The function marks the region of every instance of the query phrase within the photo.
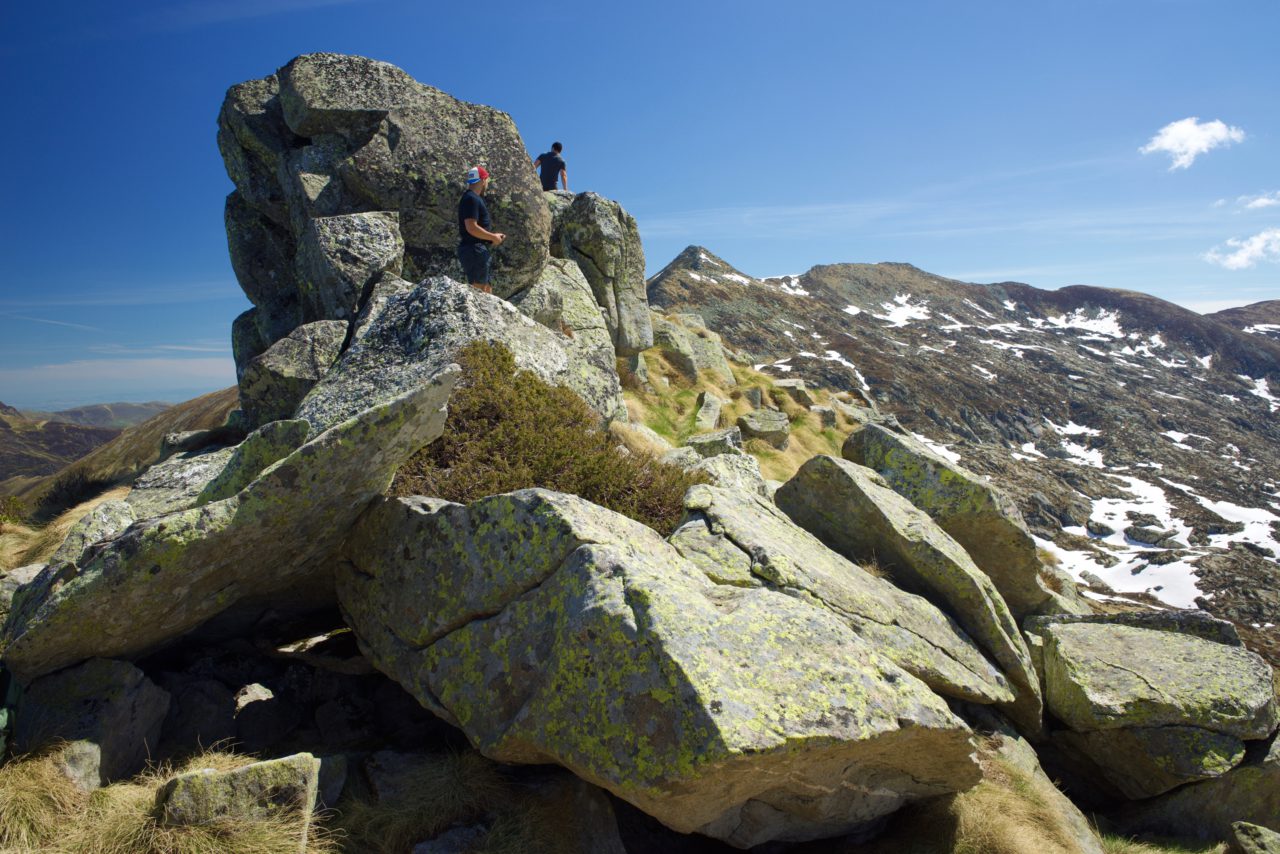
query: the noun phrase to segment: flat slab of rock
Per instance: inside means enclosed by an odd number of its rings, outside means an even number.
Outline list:
[[[1232,838],[1229,843],[1225,854],[1280,854],[1280,833],[1258,825],[1245,822],[1234,822],[1232,826]]]
[[[952,619],[922,597],[901,591],[889,582],[869,574],[831,549],[791,520],[769,500],[738,490],[699,485],[685,493],[686,520],[671,538],[672,544],[711,577],[739,578],[744,570],[750,575],[746,581],[794,594],[800,593],[834,614],[889,658],[942,695],[984,704],[1010,702],[1015,698],[1007,677],[987,659],[972,638]],[[708,561],[721,560],[729,556],[726,566],[708,565]],[[687,538],[693,538],[699,545],[686,551]]]
[[[842,447],[843,458],[877,471],[893,489],[928,514],[969,553],[975,564],[992,579],[1018,621],[1030,614],[1059,612],[1088,613],[1090,609],[1074,595],[1056,593],[1041,578],[1042,567],[1034,542],[1014,502],[978,476],[936,455],[920,442],[873,422],[854,429]]]
[[[309,826],[316,804],[321,761],[308,752],[251,764],[229,771],[203,769],[179,775],[160,788],[156,795],[156,808],[162,824],[173,826],[201,825],[224,820],[245,821],[287,817],[296,821],[299,835],[299,852],[305,852]]]
[[[174,456],[149,468],[134,482],[133,487],[123,500],[129,504],[135,520],[144,520],[193,507],[200,494],[222,471],[235,451],[230,447],[213,447]]]
[[[201,505],[231,497],[250,484],[269,466],[287,456],[306,442],[310,426],[307,422],[299,420],[283,420],[266,423],[246,437],[244,441],[235,448],[223,469],[198,495],[195,504]]]
[[[795,522],[851,561],[878,561],[902,587],[926,597],[954,617],[965,630],[995,660],[1017,688],[1019,700],[1010,711],[1022,726],[1037,734],[1041,727],[1040,686],[1027,646],[1001,594],[987,575],[977,568],[963,548],[922,511],[894,491],[872,469],[821,454],[808,460],[791,480],[777,491],[774,502]]]
[[[141,770],[148,759],[155,754],[170,701],[169,694],[150,681],[139,669],[127,662],[97,658],[31,683],[20,697],[14,730],[14,750],[27,753],[55,741],[92,744],[89,750],[75,750],[76,780],[89,789],[130,777]]]
[[[242,369],[239,383],[241,405],[252,426],[290,418],[308,392],[328,371],[338,357],[350,324],[336,320],[322,320],[300,326],[270,346],[260,355],[248,361]]]
[[[440,372],[418,388],[330,429],[268,469],[252,484],[231,498],[134,524],[81,567],[50,566],[25,590],[8,621],[3,663],[22,682],[95,656],[134,656],[181,635],[242,600],[286,589],[307,577],[319,586],[327,583],[331,555],[365,506],[388,487],[395,472],[409,457],[443,432],[446,403],[458,373],[456,366]]]
[[[126,500],[108,500],[96,506],[69,530],[63,542],[50,558],[50,563],[78,563],[88,549],[97,543],[115,536],[135,521],[137,510]]]
[[[785,450],[789,444],[790,424],[788,416],[783,412],[767,409],[760,409],[738,416],[737,425],[745,439],[758,438],[781,450]]]
[[[1243,648],[1226,646],[1190,636],[1118,625],[1069,623],[1049,626],[1044,632],[1045,701],[1049,712],[1077,732],[1143,727],[1193,726],[1245,740],[1267,738],[1280,723],[1270,667],[1259,656]]]
[[[442,276],[424,281],[410,292],[388,297],[380,314],[368,320],[358,341],[354,341],[326,377],[313,388],[298,409],[296,417],[309,421],[314,433],[417,386],[454,360],[458,352],[471,341],[488,341],[503,344],[513,353],[518,367],[531,371],[548,382],[573,389],[606,420],[625,412],[615,367],[610,363],[606,369],[573,360],[564,342],[569,340],[529,318],[508,302]]]
[[[366,653],[429,708],[462,728],[482,753],[504,763],[558,763],[683,832],[698,832],[745,847],[772,840],[801,840],[834,835],[860,827],[911,800],[970,787],[978,779],[967,728],[936,695],[826,609],[774,590],[716,584],[648,528],[572,496],[526,489],[461,506],[424,498],[387,500],[365,514],[346,548],[348,562],[338,574],[341,603]]]
[[[1053,734],[1054,745],[1065,751],[1080,754],[1101,771],[1105,780],[1126,798],[1136,800],[1153,797],[1188,782],[1219,776],[1229,771],[1244,759],[1246,748],[1244,742],[1238,738],[1198,727],[1184,726],[1147,727],[1126,728],[1079,733],[1064,730]]]
[[[741,430],[736,426],[725,429],[694,435],[685,440],[684,446],[694,449],[700,457],[710,457],[726,454],[743,453]]]

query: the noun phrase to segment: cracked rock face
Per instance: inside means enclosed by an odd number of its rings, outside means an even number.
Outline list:
[[[460,726],[485,756],[509,763],[559,763],[682,832],[701,832],[743,848],[768,841],[817,838],[851,831],[911,800],[968,788],[979,779],[967,728],[932,691],[825,608],[772,589],[716,583],[650,529],[573,496],[538,489],[485,498],[468,507],[426,498],[387,499],[364,514],[348,544],[338,579],[340,601],[368,657],[436,713]]]
[[[805,597],[829,611],[886,656],[941,695],[983,704],[1011,702],[1015,696],[1008,680],[955,621],[920,596],[903,592],[887,581],[873,576],[826,547],[821,541],[794,523],[769,500],[739,490],[697,485],[686,494],[686,521],[671,537],[672,544],[709,576],[731,585],[760,586]]]
[[[626,413],[613,361],[603,365],[578,357],[573,340],[532,320],[508,302],[442,276],[424,281],[408,291],[389,289],[377,313],[367,313],[360,318],[358,336],[326,376],[308,393],[294,416],[309,421],[314,433],[418,385],[453,360],[462,348],[476,339],[502,344],[513,353],[518,367],[532,371],[550,383],[569,387],[607,420]]]
[[[900,586],[925,596],[954,617],[999,665],[1017,689],[1019,699],[1009,711],[1019,724],[1034,733],[1041,728],[1040,686],[1024,639],[1004,600],[988,576],[975,566],[966,551],[926,514],[890,488],[875,472],[856,464],[826,456],[816,456],[804,464],[793,479],[778,489],[775,499],[779,507],[797,523],[850,560],[875,560],[891,573]]]
[[[138,522],[114,539],[94,548],[77,564],[50,565],[17,595],[5,629],[4,664],[22,682],[95,656],[136,656],[178,637],[244,599],[280,592],[306,579],[317,592],[328,584],[331,557],[350,525],[369,502],[387,488],[395,471],[415,452],[442,434],[446,403],[458,373],[455,367],[444,370],[420,387],[331,429],[271,466],[243,490],[230,498]]]

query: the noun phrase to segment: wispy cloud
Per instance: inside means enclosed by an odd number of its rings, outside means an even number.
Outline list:
[[[30,316],[6,312],[0,312],[0,317],[4,317],[29,322],[101,333],[103,330],[97,327],[65,321]]]
[[[1242,128],[1227,125],[1219,120],[1200,123],[1198,117],[1190,117],[1167,124],[1159,130],[1148,143],[1139,150],[1142,154],[1162,152],[1167,153],[1171,159],[1170,171],[1189,168],[1198,156],[1216,148],[1243,141],[1246,135]]]
[[[1266,208],[1280,205],[1280,191],[1270,193],[1266,193],[1253,196],[1240,196],[1237,202],[1246,209],[1253,210]]]
[[[87,348],[90,352],[106,356],[145,356],[176,352],[220,354],[231,355],[231,349],[228,343],[199,341],[186,344],[141,344],[131,345],[112,343],[93,345]]]
[[[1240,270],[1252,268],[1261,261],[1280,261],[1280,228],[1271,228],[1246,238],[1230,238],[1221,246],[1215,247],[1204,254],[1204,260],[1230,270]]]

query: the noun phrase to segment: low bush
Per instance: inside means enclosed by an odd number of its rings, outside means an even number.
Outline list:
[[[541,487],[577,495],[643,523],[665,535],[672,531],[683,515],[682,498],[688,487],[705,479],[659,462],[649,455],[623,451],[607,431],[600,428],[599,417],[571,390],[551,385],[529,371],[517,370],[514,357],[504,346],[475,341],[460,352],[458,359],[464,374],[449,403],[446,427],[442,437],[415,455],[397,474],[391,489],[393,495],[427,495],[467,504],[486,496],[524,488]]]
[[[16,496],[0,496],[0,531],[6,523],[11,524],[23,522],[27,518],[28,510],[24,502]]]
[[[72,470],[58,477],[40,499],[35,514],[43,520],[53,519],[65,511],[97,496],[113,487],[113,480],[89,476],[83,470]]]

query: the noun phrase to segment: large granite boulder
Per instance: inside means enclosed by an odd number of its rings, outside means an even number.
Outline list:
[[[427,498],[388,499],[365,513],[348,542],[337,580],[341,604],[366,654],[431,710],[463,729],[480,752],[503,763],[558,763],[683,832],[697,831],[745,847],[773,840],[804,840],[855,830],[913,800],[967,788],[979,780],[967,728],[934,693],[829,610],[782,591],[715,582],[645,526],[571,496],[537,489],[485,498],[467,507]]]
[[[1023,729],[1039,735],[1042,710],[1039,682],[1026,643],[1002,596],[986,574],[976,567],[966,552],[927,515],[891,489],[877,473],[851,462],[822,455],[809,459],[791,480],[778,489],[774,501],[791,519],[851,561],[877,561],[901,587],[924,596],[954,618],[1000,666],[1017,690],[1018,700],[1009,711]]]
[[[211,446],[175,455],[150,467],[135,480],[132,488],[123,500],[129,505],[133,520],[147,519],[192,507],[204,489],[222,472],[234,453],[233,447]]]
[[[170,701],[169,694],[150,681],[139,669],[124,661],[96,658],[32,682],[20,697],[14,730],[14,750],[20,753],[29,752],[54,742],[86,743],[75,751],[76,780],[87,790],[129,777],[141,770],[149,757],[155,754]]]
[[[370,409],[324,433],[269,468],[245,489],[230,498],[136,523],[80,565],[51,565],[19,593],[5,629],[3,663],[22,683],[94,656],[137,656],[196,627],[239,602],[305,585],[311,595],[327,598],[333,553],[360,512],[388,487],[396,470],[413,454],[443,432],[446,403],[458,374],[456,366],[441,371],[410,392]]]
[[[615,368],[575,358],[567,336],[553,332],[516,309],[510,303],[442,276],[421,283],[411,291],[388,297],[379,315],[364,319],[361,337],[351,344],[326,377],[315,386],[299,406],[296,416],[311,423],[313,434],[418,385],[454,360],[461,348],[476,340],[500,343],[512,351],[518,367],[533,372],[552,384],[568,386],[606,419],[624,416],[625,410]]]
[[[384,272],[399,275],[403,270],[404,244],[399,231],[399,214],[393,210],[311,218],[300,236],[295,261],[295,271],[301,297],[304,320],[348,320],[355,315],[367,291]]]
[[[49,563],[78,563],[87,550],[99,542],[114,537],[135,521],[138,512],[134,505],[125,500],[107,500],[96,506],[69,529],[62,543],[49,559]]]
[[[250,434],[240,444],[235,447],[222,470],[204,487],[196,498],[195,504],[201,505],[231,497],[246,487],[271,465],[287,456],[306,442],[310,425],[303,420],[280,420],[266,423]]]
[[[697,484],[685,494],[686,519],[669,540],[679,551],[711,578],[722,584],[765,587],[801,596],[831,612],[891,660],[942,695],[981,704],[1008,703],[1015,698],[1009,681],[986,657],[964,630],[952,619],[922,597],[902,591],[889,582],[868,573],[830,549],[790,519],[768,499],[739,490]]]
[[[643,249],[636,220],[617,203],[590,191],[573,196],[571,203],[564,204],[563,194],[547,193],[549,206],[554,216],[550,246],[552,256],[572,260],[581,268],[604,315],[618,357],[632,355],[652,346],[654,342],[644,274],[645,264]]]
[[[1233,823],[1242,821],[1270,828],[1280,828],[1280,738],[1273,736],[1269,741],[1251,744],[1244,761],[1235,768],[1220,776],[1188,784],[1158,797],[1127,805],[1112,816],[1118,831],[1127,834],[1152,833],[1210,841],[1227,841],[1233,837]]]
[[[659,317],[652,317],[654,345],[660,349],[680,372],[692,380],[697,380],[700,371],[709,371],[718,383],[731,387],[736,385],[736,379],[724,351],[719,335],[709,330],[704,326],[698,329],[690,329],[680,323]]]
[[[1232,837],[1224,854],[1280,854],[1280,833],[1258,825],[1247,822],[1233,822],[1232,827]]]
[[[236,273],[247,294],[266,315],[308,305],[295,274],[313,269],[309,262],[296,260],[315,219],[381,212],[398,216],[405,276],[413,279],[456,271],[457,210],[465,169],[481,162],[495,178],[486,198],[497,229],[509,237],[495,252],[495,289],[506,297],[536,282],[548,257],[551,217],[519,133],[509,116],[490,107],[462,102],[417,81],[393,65],[357,56],[310,54],[298,57],[271,76],[231,87],[219,115],[219,147],[238,198],[227,204]]]
[[[853,431],[842,446],[842,457],[879,473],[891,488],[927,513],[968,552],[974,563],[990,577],[1019,621],[1029,614],[1060,612],[1088,612],[1088,608],[1076,595],[1068,579],[1060,594],[1042,576],[1051,570],[1043,566],[1037,554],[1036,546],[1015,504],[985,480],[944,459],[913,438],[897,433],[878,423],[866,423]]]
[[[760,439],[781,450],[785,450],[789,446],[790,436],[790,424],[788,416],[784,412],[768,409],[757,409],[739,416],[736,423],[743,437],[749,439],[753,438]]]
[[[35,579],[47,565],[42,563],[28,565],[5,571],[0,571],[0,627],[3,627],[13,601],[18,592],[19,588]]]
[[[271,422],[290,418],[308,392],[322,379],[338,358],[347,335],[349,324],[338,320],[323,320],[301,325],[267,348],[264,352],[248,361],[241,372],[239,384],[241,405],[250,426],[255,427]]]
[[[1244,759],[1248,741],[1268,738],[1280,723],[1270,667],[1257,655],[1241,647],[1223,645],[1191,635],[1106,623],[1062,622],[1037,628],[1041,638],[1046,707],[1069,731],[1054,734],[1055,746],[1082,759],[1086,768],[1129,799],[1153,797],[1188,782],[1223,775]]]

